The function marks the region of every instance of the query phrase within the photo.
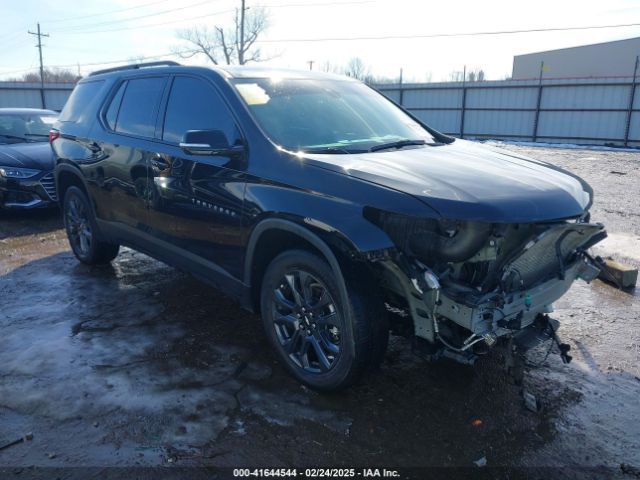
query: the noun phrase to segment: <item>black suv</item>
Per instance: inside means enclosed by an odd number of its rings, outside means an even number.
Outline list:
[[[468,364],[495,344],[524,348],[533,334],[555,337],[555,322],[544,315],[577,277],[589,281],[599,273],[585,249],[606,236],[602,225],[588,223],[592,192],[584,181],[551,165],[443,135],[362,83],[334,75],[243,67],[205,68],[153,63],[99,71],[79,82],[50,135],[56,162],[55,175],[67,233],[75,256],[85,264],[101,264],[115,259],[120,245],[127,245],[187,271],[239,299],[244,307],[261,313],[267,337],[290,372],[307,385],[323,391],[351,385],[365,369],[382,361],[390,330],[410,336],[430,359],[448,357]]]

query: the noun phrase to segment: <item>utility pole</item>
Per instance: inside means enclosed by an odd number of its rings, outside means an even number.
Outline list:
[[[28,31],[28,33],[34,35],[38,37],[38,42],[37,47],[39,50],[40,71],[41,89],[40,87],[42,108],[45,109],[46,107],[44,87],[44,70],[42,52],[42,37],[49,37],[49,34],[41,33],[40,25],[38,21],[37,26],[37,32]]]
[[[238,61],[240,65],[244,65],[244,51],[245,37],[244,33],[245,25],[245,0],[241,0],[240,23],[240,35],[238,57]]]
[[[403,68],[400,68],[399,81],[399,102],[400,106],[403,106],[404,100],[403,78]]]
[[[467,75],[466,66],[465,64],[463,68],[462,83],[462,97],[461,106],[460,113],[461,111],[460,126],[459,128],[460,132],[460,138],[464,138],[465,117],[466,107],[466,102],[467,92],[466,81]]]
[[[628,109],[626,122],[624,142],[624,146],[627,147],[629,142],[629,136],[630,130],[633,111],[634,102],[636,93],[637,80],[638,74],[638,70],[640,66],[640,56],[636,56],[633,77],[631,87],[629,105]]]
[[[306,62],[309,64],[309,70],[313,70],[313,64],[316,62],[312,60]]]
[[[538,128],[540,113],[541,102],[543,90],[543,77],[545,66],[544,60],[540,64],[539,76],[538,91],[536,108],[535,112],[533,130],[532,141],[535,142],[537,141],[538,132]]]

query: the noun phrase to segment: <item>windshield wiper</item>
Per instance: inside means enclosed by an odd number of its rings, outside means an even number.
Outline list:
[[[47,137],[48,139],[48,134],[30,133],[26,133],[25,136],[25,137],[28,136]]]
[[[394,148],[398,149],[406,146],[417,145],[424,145],[426,144],[425,140],[419,139],[405,139],[396,141],[385,143],[371,147],[368,151],[371,152],[388,149]]]
[[[24,137],[12,135],[2,134],[0,134],[0,136],[5,138],[12,139],[21,140],[19,141],[27,142],[30,140]]]
[[[331,154],[351,154],[364,152],[361,150],[349,150],[345,148],[339,147],[317,147],[313,148],[303,149],[303,153],[308,153]]]

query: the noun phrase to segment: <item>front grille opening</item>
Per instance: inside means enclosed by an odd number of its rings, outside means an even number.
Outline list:
[[[42,186],[51,200],[56,201],[58,200],[56,189],[54,176],[53,173],[48,173],[47,175],[43,176],[40,182]]]

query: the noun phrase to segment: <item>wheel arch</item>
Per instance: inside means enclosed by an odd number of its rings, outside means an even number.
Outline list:
[[[58,195],[58,200],[61,211],[64,211],[64,197],[68,188],[74,186],[80,189],[86,196],[92,209],[92,214],[98,223],[97,228],[104,237],[110,238],[109,233],[99,221],[96,211],[96,204],[89,190],[85,177],[80,169],[72,164],[64,163],[56,165],[54,173],[56,184],[56,188]]]
[[[75,186],[81,189],[91,201],[85,179],[81,171],[76,167],[66,164],[60,164],[56,166],[55,170],[56,190],[60,204],[64,203],[64,195],[67,189],[71,186]]]
[[[259,297],[263,274],[271,260],[284,251],[296,248],[309,250],[317,254],[326,260],[335,275],[340,287],[341,295],[346,296],[346,287],[345,278],[340,264],[339,253],[334,252],[330,245],[312,230],[290,220],[279,218],[269,218],[261,221],[253,230],[247,246],[244,269],[244,283],[249,286],[250,294],[250,306],[254,311],[259,312]]]

